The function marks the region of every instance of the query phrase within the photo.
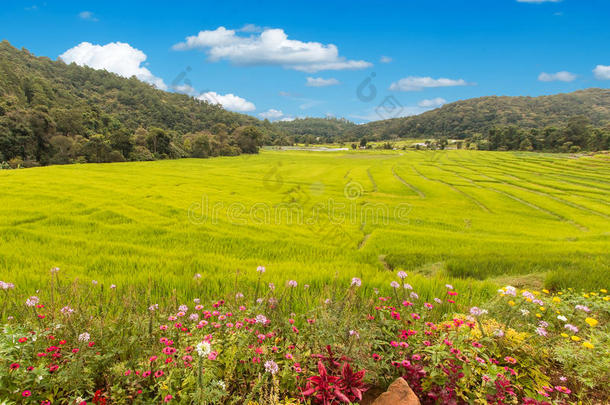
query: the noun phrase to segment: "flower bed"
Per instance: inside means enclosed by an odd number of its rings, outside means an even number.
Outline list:
[[[306,288],[291,279],[284,288],[258,288],[251,297],[237,292],[219,299],[182,302],[173,296],[164,306],[148,303],[129,289],[105,288],[99,283],[89,286],[61,283],[56,269],[42,299],[40,295],[27,297],[7,282],[0,282],[4,294],[1,317],[4,323],[0,344],[0,402],[8,404],[61,404],[240,403],[305,403],[326,404],[359,402],[370,388],[386,388],[397,376],[405,379],[424,404],[441,403],[541,404],[598,403],[609,402],[610,362],[610,297],[605,290],[586,293],[518,290],[512,287],[502,288],[494,300],[471,307],[450,284],[439,297],[421,297],[406,281],[407,275],[401,271],[386,291],[366,290],[361,280],[355,277],[349,286],[327,288],[323,294],[310,294],[295,314],[295,291]]]

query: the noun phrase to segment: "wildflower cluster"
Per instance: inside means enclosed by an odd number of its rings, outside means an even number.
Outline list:
[[[293,398],[295,402],[321,404],[360,402],[376,388],[384,389],[388,382],[402,376],[424,403],[563,404],[577,402],[593,394],[603,402],[610,398],[605,388],[608,380],[610,298],[605,290],[583,294],[573,292],[523,291],[509,286],[500,290],[496,299],[473,306],[450,283],[426,294],[405,282],[409,276],[402,271],[381,290],[366,289],[366,282],[355,276],[320,296],[293,279],[262,292],[257,284],[254,294],[235,292],[213,300],[196,298],[160,305],[121,298],[116,288],[104,290],[101,282],[92,294],[89,286],[45,294],[43,288],[36,296],[18,295],[14,286],[9,287],[12,295],[0,340],[0,398],[10,403],[37,404],[66,403],[70,404],[185,403],[279,403],[281,398]],[[260,265],[255,272],[259,285],[266,269]],[[117,312],[111,304],[119,300],[126,306]],[[95,303],[87,305],[94,293]]]

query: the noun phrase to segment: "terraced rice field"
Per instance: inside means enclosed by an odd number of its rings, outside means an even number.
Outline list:
[[[356,275],[376,285],[387,285],[389,269],[402,268],[434,290],[449,280],[475,296],[493,290],[496,282],[584,288],[607,286],[610,263],[610,160],[606,156],[584,157],[550,154],[465,151],[356,151],[338,152],[264,151],[258,156],[129,163],[58,166],[0,172],[0,278],[31,287],[48,277],[48,268],[58,265],[68,277],[145,287],[160,295],[191,288],[194,274],[201,273],[200,288],[213,292],[228,289],[239,278],[254,279],[256,266],[263,264],[273,279],[293,279],[319,290],[335,279],[345,281]]]

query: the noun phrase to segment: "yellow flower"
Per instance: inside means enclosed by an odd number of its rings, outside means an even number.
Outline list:
[[[535,295],[540,295],[540,292],[538,291],[533,291],[531,292]]]
[[[606,296],[602,299],[604,299],[604,301],[610,301],[610,296]]]
[[[595,296],[599,295],[595,292],[591,292],[590,295]]]
[[[598,321],[596,319],[588,317],[588,318],[585,319],[585,321],[589,326],[594,327],[598,324]]]
[[[558,297],[553,297],[553,302],[557,303],[561,302],[561,299]]]
[[[577,336],[572,336],[571,338],[572,340],[577,342],[581,340],[581,338]]]
[[[508,300],[508,304],[511,306],[514,306],[515,304],[515,302],[511,300],[509,302]]]
[[[594,345],[587,341],[583,342],[582,344],[585,348],[592,349],[594,348]]]
[[[546,294],[549,294],[549,290],[545,289],[541,290]]]
[[[605,293],[607,293],[607,290],[605,289],[600,289],[600,292]]]
[[[542,316],[539,312],[538,314],[537,312],[536,317],[541,318]]]
[[[545,311],[547,309],[544,307],[540,307],[541,312],[542,311]]]
[[[565,338],[569,338],[569,335],[566,333],[561,333],[561,336]]]
[[[589,295],[587,294],[583,294],[583,297],[588,298],[589,298]]]

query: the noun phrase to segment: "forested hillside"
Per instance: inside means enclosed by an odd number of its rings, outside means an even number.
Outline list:
[[[262,121],[250,116],[226,111],[221,107],[180,94],[161,91],[134,78],[127,79],[108,72],[56,61],[43,57],[35,57],[26,50],[18,50],[4,40],[0,45],[0,161],[12,162],[11,165],[26,165],[133,160],[145,160],[191,156],[204,157],[218,155],[233,155],[241,153],[255,153],[263,142],[272,142],[277,133],[268,121]]]
[[[328,143],[338,141],[343,134],[357,126],[355,123],[342,118],[303,118],[290,121],[279,121],[272,123],[276,128],[290,137],[290,140],[299,143]]]
[[[437,109],[415,116],[373,122],[356,127],[345,133],[346,137],[358,138],[365,136],[381,139],[387,139],[395,136],[408,138],[445,137],[463,139],[478,134],[487,134],[492,128],[499,127],[514,126],[525,129],[542,129],[546,127],[564,127],[571,118],[578,116],[585,117],[590,125],[602,127],[610,123],[610,90],[593,88],[570,93],[536,97],[504,97],[491,96],[459,101],[445,105]]]

